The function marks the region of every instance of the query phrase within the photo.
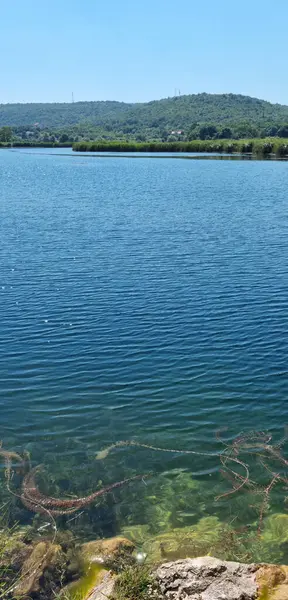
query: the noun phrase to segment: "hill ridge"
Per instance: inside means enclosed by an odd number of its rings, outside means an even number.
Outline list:
[[[238,98],[245,99],[267,104],[271,106],[283,107],[288,108],[288,105],[277,102],[275,103],[269,101],[255,96],[250,96],[246,94],[238,94],[230,92],[216,93],[214,94],[206,92],[199,92],[195,94],[183,94],[175,96],[169,96],[157,99],[153,99],[145,102],[128,102],[120,100],[78,100],[73,102],[69,101],[45,102],[10,102],[0,103],[0,108],[10,106],[36,106],[40,105],[51,106],[58,106],[60,105],[71,106],[87,104],[112,104],[130,106],[135,106],[152,104],[182,98],[196,98],[203,97],[220,98],[224,97],[231,98]]]
[[[25,130],[30,128],[51,131],[56,130],[92,139],[116,139],[120,137],[144,141],[148,139],[166,140],[173,131],[183,131],[185,136],[194,135],[204,125],[214,125],[207,133],[208,137],[221,134],[221,128],[231,128],[233,135],[240,136],[276,135],[276,132],[288,124],[288,105],[274,104],[268,101],[245,95],[228,93],[212,94],[202,92],[197,94],[190,94],[165,98],[142,103],[128,103],[115,100],[101,101],[80,101],[72,103],[28,103],[0,104],[0,128],[6,126]]]

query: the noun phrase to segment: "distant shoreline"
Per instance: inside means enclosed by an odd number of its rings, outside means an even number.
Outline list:
[[[196,154],[200,156],[206,154],[223,157],[254,158],[288,159],[288,138],[254,138],[256,139],[226,140],[197,140],[186,142],[140,142],[115,141],[109,142],[97,141],[91,142],[85,141],[74,143],[44,143],[30,142],[0,143],[0,149],[31,149],[35,148],[50,149],[64,148],[71,150],[76,153],[102,153],[106,156],[111,155],[126,156],[128,152],[132,156],[140,153],[149,155],[154,154],[171,154],[183,157],[183,154]]]
[[[13,143],[0,142],[0,149],[27,148],[68,148],[72,148],[72,144],[71,142],[67,143],[45,142],[46,143],[40,142],[11,142]]]
[[[87,151],[82,154],[78,152],[72,153],[61,152],[63,153],[50,152],[51,147],[40,147],[44,150],[47,148],[48,152],[42,152],[41,155],[56,156],[62,158],[70,158],[75,159],[80,157],[90,159],[110,158],[135,159],[162,159],[195,160],[226,160],[239,161],[243,160],[258,161],[271,161],[284,162],[288,161],[288,156],[278,156],[275,154],[262,155],[238,153],[231,154],[217,153],[207,153],[203,152],[187,154],[181,152],[175,153],[147,152],[142,154],[139,152],[130,153],[126,152],[105,152],[91,153]],[[0,150],[8,150],[12,152],[19,152],[23,148],[6,147],[0,147]],[[30,150],[37,150],[37,146],[29,146]],[[31,152],[26,152],[26,154],[37,154],[37,151],[35,153]],[[25,154],[25,149],[29,148],[24,148],[21,154]],[[54,147],[53,149],[58,149]]]
[[[168,153],[199,153],[234,154],[258,156],[265,157],[274,156],[282,158],[288,158],[288,140],[284,138],[264,138],[266,139],[254,138],[256,139],[228,140],[196,140],[188,142],[144,142],[140,143],[132,142],[101,142],[97,141],[93,142],[80,142],[73,144],[72,149],[76,152],[108,152],[121,153],[125,152],[138,153]]]

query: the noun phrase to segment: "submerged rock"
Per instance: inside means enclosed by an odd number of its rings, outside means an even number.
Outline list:
[[[124,537],[117,536],[112,538],[88,542],[82,545],[81,550],[81,556],[85,562],[104,564],[112,559],[117,559],[118,556],[131,555],[135,548],[133,542]]]
[[[236,562],[226,562],[208,556],[200,558],[181,560],[164,564],[157,569],[155,575],[164,599],[171,600],[256,600],[257,596],[257,584],[255,574],[258,566],[241,564]]]
[[[21,567],[23,563],[31,553],[32,549],[25,541],[27,530],[24,528],[15,529],[11,530],[0,530],[0,568],[4,569],[6,567],[17,572]]]
[[[40,591],[44,590],[46,586],[45,578],[48,574],[49,583],[51,579],[55,584],[58,580],[65,563],[65,559],[62,551],[61,546],[49,542],[41,541],[35,545],[29,557],[24,561],[18,581],[14,588],[14,596],[21,598],[30,595],[34,595]]]

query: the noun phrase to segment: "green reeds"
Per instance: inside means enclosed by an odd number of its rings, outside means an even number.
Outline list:
[[[267,138],[265,139],[220,140],[197,140],[186,142],[145,142],[141,143],[121,141],[107,142],[100,141],[90,142],[83,141],[73,144],[73,150],[80,152],[159,152],[182,152],[195,153],[248,154],[259,157],[270,157],[275,156],[281,158],[288,157],[288,139],[283,138]]]

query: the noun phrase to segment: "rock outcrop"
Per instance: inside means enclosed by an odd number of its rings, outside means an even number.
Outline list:
[[[156,579],[165,600],[256,600],[258,587],[255,574],[258,567],[255,565],[248,565],[235,562],[226,562],[208,556],[199,558],[180,560],[164,564],[157,569],[156,574]]]

